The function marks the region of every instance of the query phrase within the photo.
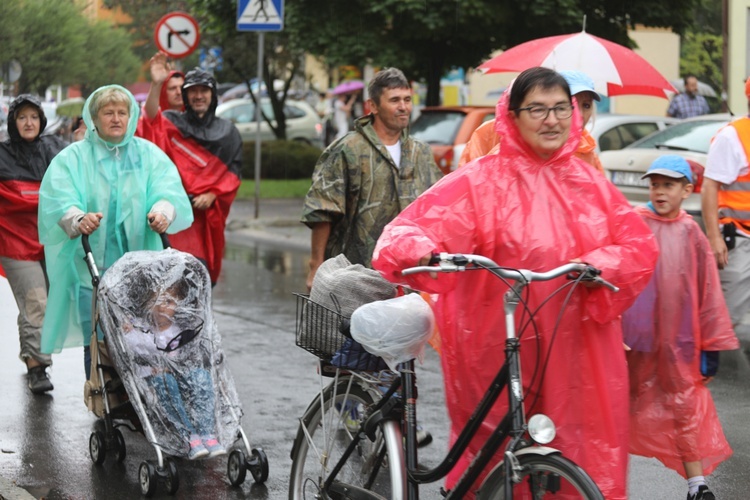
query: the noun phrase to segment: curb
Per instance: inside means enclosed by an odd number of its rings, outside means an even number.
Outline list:
[[[5,500],[36,500],[36,497],[33,496],[25,490],[19,487],[12,481],[2,477],[0,477],[0,499]]]

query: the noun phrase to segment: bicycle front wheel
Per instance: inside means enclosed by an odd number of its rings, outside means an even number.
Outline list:
[[[520,481],[513,483],[513,500],[524,499],[571,499],[604,500],[604,497],[594,482],[585,471],[571,461],[557,454],[547,455],[522,455],[517,457],[521,468],[518,474]],[[477,500],[505,500],[505,468],[502,464],[491,472],[483,484],[477,496]]]
[[[351,491],[366,490],[386,499],[400,499],[404,497],[405,467],[401,445],[401,433],[396,422],[386,421],[380,424],[373,442],[367,438],[361,439],[336,476],[334,486],[327,491],[323,492],[324,484],[354,437],[360,424],[380,396],[378,388],[351,377],[343,377],[323,390],[322,405],[320,395],[312,402],[302,421],[292,453],[289,494],[290,500],[302,500],[318,498],[345,499],[350,497],[341,492],[347,488]]]

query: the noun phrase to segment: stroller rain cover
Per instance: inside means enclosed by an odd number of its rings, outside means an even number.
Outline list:
[[[215,436],[224,448],[229,448],[238,436],[242,411],[234,383],[221,348],[221,340],[211,310],[211,284],[207,270],[194,256],[172,249],[161,251],[137,251],[127,253],[105,272],[98,290],[99,321],[115,366],[136,412],[146,431],[149,424],[153,428],[155,443],[165,452],[174,456],[187,457],[189,450],[189,437],[194,434]]]

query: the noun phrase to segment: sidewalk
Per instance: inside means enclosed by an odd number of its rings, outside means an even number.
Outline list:
[[[261,199],[258,208],[258,218],[254,217],[256,209],[254,200],[236,200],[231,208],[227,223],[227,242],[241,245],[261,242],[287,249],[309,252],[310,248],[311,231],[307,226],[300,222],[303,204],[303,198],[293,198],[291,199]]]

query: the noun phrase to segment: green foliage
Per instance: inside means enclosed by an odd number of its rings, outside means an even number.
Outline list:
[[[133,79],[137,73],[139,63],[130,52],[131,41],[127,34],[103,21],[91,22],[83,13],[78,1],[52,2],[45,0],[3,0],[0,4],[0,38],[3,48],[0,61],[15,59],[21,63],[22,72],[18,91],[42,94],[52,84],[74,85],[85,81],[91,87],[109,83],[124,83]]]
[[[301,141],[292,141],[278,140],[276,141],[266,141],[261,144],[261,179],[310,179],[316,163],[322,152],[319,148],[309,145]],[[255,179],[255,142],[244,142],[243,147],[243,156],[242,179]]]
[[[266,199],[273,198],[303,198],[309,189],[311,184],[311,179],[283,180],[263,179],[260,184],[260,198]],[[254,180],[242,180],[236,199],[255,199],[255,184]]]
[[[427,104],[438,104],[440,77],[451,67],[475,67],[494,50],[508,47],[536,38],[580,31],[585,14],[587,32],[630,46],[626,30],[636,24],[672,27],[680,34],[692,23],[693,7],[701,0],[664,0],[656,3],[649,0],[640,0],[627,2],[606,0],[525,0],[521,2],[506,0],[378,0],[296,0],[286,4],[286,28],[290,33],[290,42],[324,58],[331,65],[349,64],[400,67],[410,79],[426,80],[428,87]]]
[[[699,33],[687,32],[682,40],[681,49],[680,71],[681,75],[692,74],[702,81],[707,83],[720,92],[723,87],[722,62],[723,58],[721,36],[707,33]]]

